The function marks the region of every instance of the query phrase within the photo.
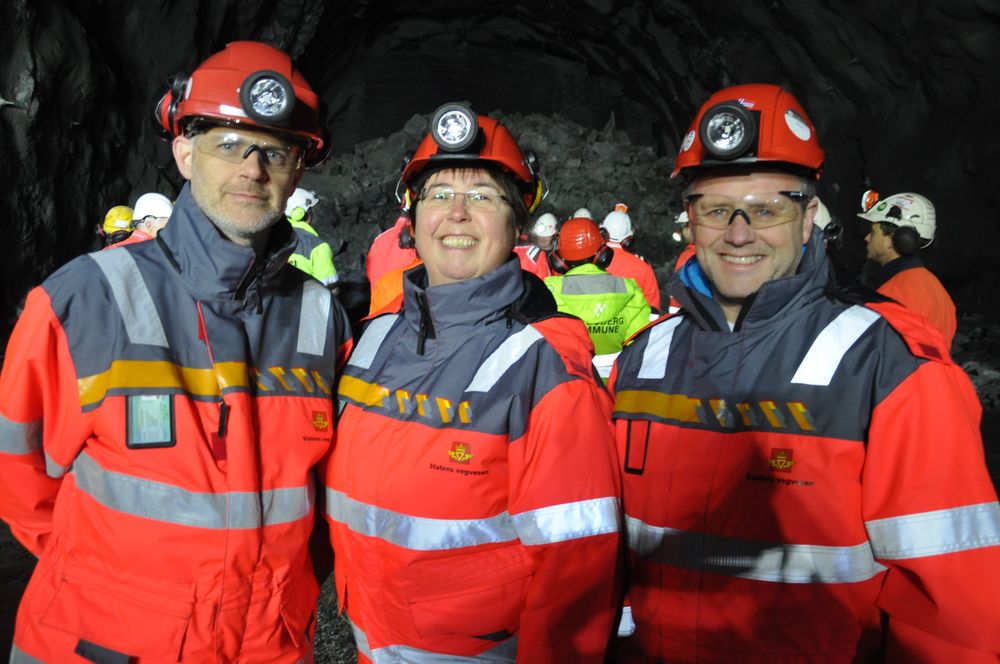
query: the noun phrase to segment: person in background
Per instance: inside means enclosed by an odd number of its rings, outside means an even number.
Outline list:
[[[173,204],[167,196],[154,192],[142,194],[136,201],[133,213],[133,222],[134,230],[128,238],[116,246],[123,246],[148,240],[154,238],[167,223],[172,212]]]
[[[591,212],[586,207],[581,207],[574,212],[572,218],[580,218],[591,219],[593,218]]]
[[[287,264],[295,240],[282,212],[305,167],[320,163],[329,143],[319,115],[319,98],[284,53],[261,42],[237,41],[205,60],[188,76],[178,75],[156,107],[155,117],[171,143],[175,165],[186,180],[166,227],[153,240],[77,257],[32,291],[10,340],[0,380],[0,514],[20,542],[40,559],[19,606],[11,662],[311,662],[318,586],[308,543],[314,530],[315,467],[332,446],[338,369],[350,347],[347,317],[330,291]]]
[[[816,185],[825,158],[812,123],[794,96],[777,85],[755,84],[725,88],[705,101],[682,143],[674,174],[685,179],[683,195],[697,252],[670,283],[681,310],[641,330],[620,353],[610,380],[626,510],[634,634],[623,640],[619,661],[850,662],[996,662],[1000,647],[1000,505],[984,462],[978,398],[965,372],[952,362],[939,334],[923,317],[894,302],[848,300],[828,288],[830,271],[823,235],[814,225]]]
[[[576,218],[565,221],[559,234],[558,248],[548,255],[553,274],[544,281],[552,293],[559,311],[575,316],[584,322],[591,340],[594,344],[595,366],[603,380],[607,380],[615,358],[628,338],[649,322],[651,309],[635,279],[611,275],[605,269],[613,259],[613,252],[597,225],[591,219]]]
[[[676,243],[685,243],[674,264],[673,273],[677,273],[688,259],[695,255],[695,247],[692,240],[688,214],[686,210],[680,212],[675,218],[675,230],[673,234],[673,238]]]
[[[373,241],[366,257],[365,266],[366,275],[372,287],[386,274],[401,269],[407,269],[417,264],[418,259],[413,244],[413,238],[409,225],[411,220],[404,209],[397,218],[393,226],[379,234]]]
[[[936,213],[933,204],[926,197],[913,193],[899,193],[875,203],[871,208],[857,216],[871,224],[869,232],[866,236],[866,254],[868,259],[879,265],[880,269],[869,275],[869,285],[879,293],[896,301],[925,317],[943,335],[945,346],[950,350],[957,327],[956,307],[946,290],[936,276],[924,266],[920,253],[934,241],[936,230]]]
[[[659,311],[661,303],[659,286],[653,269],[644,259],[630,251],[634,237],[634,231],[626,204],[618,203],[613,210],[606,215],[600,226],[607,238],[607,246],[613,250],[613,257],[606,271],[613,275],[634,279],[641,289],[650,307]]]
[[[524,270],[533,274],[543,280],[551,274],[548,261],[548,253],[552,247],[557,225],[555,216],[550,213],[543,213],[536,221],[528,232],[520,235],[514,249]]]
[[[619,479],[615,465],[608,396],[592,374],[590,341],[580,320],[558,314],[550,292],[511,255],[516,239],[544,193],[534,154],[522,151],[505,126],[460,104],[445,104],[434,113],[431,128],[402,172],[416,250],[424,263],[404,272],[404,296],[395,308],[370,318],[339,384],[340,414],[337,439],[326,473],[327,511],[334,550],[337,596],[351,620],[360,662],[603,662],[620,596]]]
[[[102,224],[98,229],[98,233],[104,240],[105,248],[118,244],[127,239],[133,233],[133,210],[129,206],[117,205],[109,209]]]
[[[313,277],[328,288],[336,290],[338,277],[334,262],[332,249],[327,241],[323,240],[311,224],[313,216],[312,209],[320,201],[314,192],[301,188],[296,188],[286,203],[285,214],[294,231],[297,241],[297,245],[289,260],[292,265]]]

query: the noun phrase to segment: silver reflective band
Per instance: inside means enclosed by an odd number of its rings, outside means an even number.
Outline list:
[[[25,653],[17,648],[16,644],[12,644],[9,660],[9,664],[46,664],[41,660],[37,659]]]
[[[607,274],[566,275],[562,281],[561,293],[567,295],[597,295],[609,293],[628,293],[625,279]]]
[[[542,334],[530,325],[519,332],[508,337],[482,364],[464,392],[489,392],[504,374],[508,370],[521,359],[534,344],[543,338]]]
[[[867,521],[866,526],[876,558],[890,560],[924,557],[1000,545],[1000,504],[995,502],[981,504],[896,517]]]
[[[65,475],[69,469],[68,467],[64,467],[56,463],[46,452],[45,457],[46,474],[50,477],[57,479]]]
[[[650,328],[648,332],[648,341],[642,357],[642,362],[636,378],[650,380],[658,380],[664,378],[674,331],[683,319],[683,316],[676,316]]]
[[[315,280],[308,278],[304,280],[296,351],[300,353],[320,356],[324,354],[326,340],[327,324],[332,304],[332,296],[329,290]]]
[[[545,507],[517,514],[512,517],[515,528],[522,543],[526,545],[541,545],[592,536],[618,532],[620,528],[620,513],[618,500],[614,497],[605,497]]]
[[[23,423],[13,421],[0,414],[0,452],[4,453],[21,455],[29,453],[41,448],[42,426],[41,420]]]
[[[293,522],[309,516],[313,502],[312,486],[266,490],[261,492],[238,492],[218,493],[194,492],[172,485],[136,477],[103,469],[87,453],[81,453],[74,462],[72,471],[78,488],[106,507],[135,516],[168,523],[210,529],[249,529]]]
[[[846,353],[872,324],[880,318],[879,314],[862,306],[854,305],[844,311],[826,326],[816,338],[795,373],[790,382],[794,384],[802,384],[820,386],[828,386]]]
[[[359,502],[334,489],[326,488],[326,510],[331,519],[362,535],[378,538],[398,546],[412,550],[424,551],[445,550],[485,544],[514,541],[517,537],[510,516],[505,512],[482,519],[438,519],[412,516]]]
[[[850,583],[867,581],[887,569],[876,562],[868,542],[844,547],[774,543],[723,537],[649,525],[634,517],[626,516],[629,545],[642,558],[686,569],[701,570],[717,574],[762,581],[786,583]]]
[[[403,645],[390,645],[371,650],[367,635],[351,622],[352,629],[358,651],[375,664],[464,664],[484,662],[513,664],[516,660],[517,646],[517,636],[512,637],[502,642],[493,648],[474,656],[463,656],[438,653]]]
[[[397,314],[379,316],[371,321],[367,326],[349,358],[347,364],[364,369],[369,369],[385,337],[399,318]]]
[[[118,248],[89,254],[103,273],[124,323],[127,335],[130,343],[169,347],[163,327],[152,297],[131,254],[123,248]]]

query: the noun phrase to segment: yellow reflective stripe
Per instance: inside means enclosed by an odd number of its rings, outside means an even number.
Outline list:
[[[147,361],[119,360],[114,362],[107,371],[78,379],[78,389],[82,406],[100,402],[110,390],[139,388],[162,389],[180,389],[189,394],[201,396],[219,396],[221,388],[248,387],[246,364],[237,362],[223,362],[215,365],[216,370],[185,367],[167,361]]]
[[[698,399],[678,394],[664,394],[656,391],[638,390],[623,390],[616,395],[614,410],[618,413],[646,414],[675,421],[695,423],[704,422],[702,402]]]
[[[362,404],[375,407],[385,407],[385,401],[389,396],[389,390],[376,384],[369,383],[360,379],[351,376],[346,375],[342,376],[338,385],[338,392],[340,395]]]

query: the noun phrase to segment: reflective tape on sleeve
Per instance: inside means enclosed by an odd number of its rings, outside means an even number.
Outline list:
[[[111,289],[116,305],[123,320],[127,336],[130,343],[169,347],[163,327],[152,297],[138,268],[132,255],[122,248],[88,254],[101,270]]]
[[[22,455],[38,450],[41,446],[42,425],[41,420],[23,423],[13,421],[0,414],[0,452],[4,453]]]
[[[676,316],[650,328],[648,335],[648,339],[646,347],[643,352],[642,361],[637,377],[641,379],[658,380],[664,378],[674,331],[683,319],[683,316]]]
[[[472,664],[476,663],[513,664],[516,660],[518,640],[515,635],[483,652],[473,656],[462,656],[435,652],[401,644],[393,644],[371,649],[366,633],[351,622],[351,626],[358,651],[375,664]]]
[[[794,384],[802,384],[820,386],[828,386],[846,353],[872,324],[880,318],[879,314],[862,306],[854,305],[844,311],[826,326],[815,339],[795,373],[790,382]]]
[[[865,523],[876,558],[890,560],[924,557],[1000,545],[1000,504],[995,502],[981,504],[868,521]]]
[[[514,526],[521,541],[526,545],[540,545],[617,532],[620,528],[620,513],[618,500],[614,497],[605,497],[544,507],[513,515]]]
[[[482,364],[466,389],[466,392],[489,392],[496,383],[513,365],[517,363],[534,344],[543,338],[541,333],[533,327],[527,326],[522,330],[508,337]]]
[[[318,282],[312,279],[304,279],[303,286],[297,344],[296,349],[298,353],[320,356],[324,354],[329,316],[332,305],[332,296],[329,290]]]
[[[866,542],[852,546],[829,546],[776,543],[738,539],[649,525],[634,517],[626,516],[629,547],[645,559],[686,569],[706,571],[721,575],[771,582],[788,583],[854,583],[868,580],[887,569],[876,562],[870,544]]]
[[[407,549],[424,551],[443,550],[493,543],[513,541],[517,536],[509,514],[503,512],[494,516],[481,519],[439,519],[413,516],[363,503],[347,496],[342,492],[326,488],[326,510],[332,520],[341,523],[354,532],[370,537],[378,538]]]
[[[397,314],[380,316],[369,323],[350,356],[347,364],[362,369],[369,369],[377,352],[381,346],[385,338],[399,317]]]

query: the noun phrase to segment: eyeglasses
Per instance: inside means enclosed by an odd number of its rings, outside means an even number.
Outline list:
[[[689,195],[686,199],[690,218],[695,224],[718,230],[725,230],[732,224],[737,215],[743,216],[752,227],[761,228],[770,228],[795,221],[811,198],[803,192],[793,191],[781,191],[776,193],[762,194],[751,194],[735,199],[717,195],[696,193]]]
[[[208,133],[197,136],[194,143],[199,152],[235,164],[241,163],[256,151],[263,165],[271,171],[286,173],[294,171],[301,165],[304,154],[303,145],[261,142],[249,139],[236,132],[225,132],[217,134]]]
[[[466,203],[470,208],[484,210],[500,210],[504,204],[509,202],[507,198],[494,189],[487,187],[461,192],[457,192],[451,188],[437,187],[423,192],[418,200],[422,200],[427,207],[436,208],[445,208],[451,206],[457,196],[464,196]]]

